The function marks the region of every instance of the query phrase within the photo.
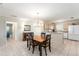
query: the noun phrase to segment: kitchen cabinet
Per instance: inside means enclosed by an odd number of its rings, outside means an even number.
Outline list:
[[[68,39],[73,40],[79,40],[79,25],[70,25],[68,29]]]
[[[68,33],[66,32],[64,32],[64,38],[67,39],[68,39]]]

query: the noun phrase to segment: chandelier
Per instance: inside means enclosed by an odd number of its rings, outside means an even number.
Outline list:
[[[43,26],[43,21],[41,19],[40,21],[39,12],[36,12],[37,17],[36,15],[35,21],[36,21],[34,25],[37,26]]]

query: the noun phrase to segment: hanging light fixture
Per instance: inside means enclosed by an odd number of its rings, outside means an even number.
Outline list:
[[[39,14],[39,12],[36,12],[36,16],[34,26],[40,26]]]
[[[40,20],[39,16],[39,12],[35,13],[37,14],[37,19],[36,17],[37,23],[38,26],[43,26],[43,22]]]
[[[36,13],[35,11],[35,24],[34,22],[33,26],[43,26],[43,22],[44,21],[40,20],[40,14],[38,10]]]
[[[40,25],[39,14],[39,12],[35,13],[37,14],[37,19],[36,17],[37,23],[40,27]]]

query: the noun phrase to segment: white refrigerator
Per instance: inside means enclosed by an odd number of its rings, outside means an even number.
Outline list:
[[[68,28],[68,39],[75,40],[79,40],[79,25],[70,25]]]

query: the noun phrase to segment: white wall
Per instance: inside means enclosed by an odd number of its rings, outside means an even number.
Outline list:
[[[59,22],[61,23],[56,23],[56,31],[63,31],[64,29],[64,23]]]
[[[31,31],[34,32],[35,35],[40,35],[40,34],[43,30],[43,25],[42,24],[40,25],[39,26],[37,22],[36,24],[36,21],[29,20],[29,21],[18,20],[18,27],[17,25],[18,29],[17,27],[18,31],[18,39],[22,39],[22,35],[24,31],[24,25],[31,25]],[[40,21],[38,22],[42,23],[44,22]]]
[[[43,21],[40,20],[38,23],[38,21],[34,21],[32,24],[32,31],[33,31],[35,35],[40,35],[40,33],[44,31],[43,25],[44,25]]]
[[[35,35],[39,35],[43,30],[43,21],[39,20],[39,21],[41,25],[38,24],[36,20],[23,19],[16,18],[18,19],[10,18],[6,18],[6,21],[15,22],[16,22],[16,27],[15,25],[16,29],[16,32],[15,30],[16,34],[15,33],[16,37],[16,40],[22,40],[23,35],[22,37],[24,30],[24,25],[31,25],[31,31],[34,32]]]
[[[6,44],[6,29],[5,24],[6,26],[5,22],[5,18],[4,17],[0,17],[0,46],[2,46],[5,42]]]
[[[17,27],[17,22],[6,21],[6,26],[8,24],[12,24],[12,35],[13,33],[12,39],[16,39],[17,41],[17,30],[18,32]],[[6,30],[7,30],[7,29],[6,28]]]

